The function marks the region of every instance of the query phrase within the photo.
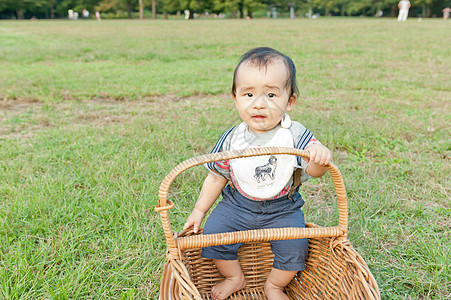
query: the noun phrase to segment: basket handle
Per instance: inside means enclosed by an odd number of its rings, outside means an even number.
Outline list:
[[[309,158],[309,151],[283,147],[263,147],[261,148],[251,148],[242,150],[222,152],[198,156],[184,161],[178,165],[169,173],[165,177],[160,186],[159,193],[159,203],[155,209],[160,215],[169,251],[178,257],[177,243],[171,229],[169,218],[168,210],[173,208],[174,204],[168,200],[169,189],[176,177],[189,168],[199,165],[211,162],[246,157],[279,154],[293,155],[305,158]],[[318,229],[307,229],[303,228],[290,231],[290,238],[300,233],[308,237],[325,236],[333,236],[346,235],[348,227],[348,212],[346,192],[341,174],[337,167],[333,163],[329,163],[326,167],[331,174],[337,196],[339,215],[339,227],[329,227]],[[189,244],[198,246],[205,243],[205,236],[201,237],[193,236]],[[270,230],[266,229],[261,231],[266,239],[271,240],[275,233]],[[238,234],[238,241],[233,242],[249,241],[254,239],[245,237],[247,232],[242,232],[242,234]],[[221,242],[215,242],[207,241],[208,245],[221,244]],[[220,238],[224,243],[224,237],[229,234],[221,234]],[[184,248],[189,247],[185,244]],[[211,237],[216,235],[207,235]]]

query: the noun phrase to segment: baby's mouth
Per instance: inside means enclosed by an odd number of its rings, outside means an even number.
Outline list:
[[[262,120],[266,118],[266,116],[262,115],[256,115],[252,116],[253,119],[258,120]]]

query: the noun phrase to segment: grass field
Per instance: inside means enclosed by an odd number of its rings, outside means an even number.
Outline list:
[[[33,22],[1,21],[0,29],[0,299],[158,299],[160,275],[166,248],[158,213],[154,213],[159,185],[166,174],[177,164],[185,159],[208,152],[222,132],[239,122],[229,92],[233,70],[241,54],[252,47],[266,45],[277,49],[292,57],[297,66],[301,95],[291,117],[305,125],[331,150],[344,178],[349,200],[349,237],[353,245],[366,260],[380,287],[383,299],[451,299],[450,119],[451,79],[450,23],[439,20],[411,20],[401,25],[393,19],[324,18],[317,20],[267,20],[127,21],[41,21]],[[326,176],[303,185],[306,221],[322,225],[337,224],[337,212],[330,177]],[[176,205],[171,214],[174,230],[180,230],[196,199],[206,170],[198,168],[175,181],[172,195]]]

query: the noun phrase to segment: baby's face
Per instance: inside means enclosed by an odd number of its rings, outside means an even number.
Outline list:
[[[250,63],[243,63],[239,68],[236,75],[236,90],[235,103],[239,114],[243,121],[248,124],[250,131],[257,134],[263,133],[272,129],[277,126],[286,112],[292,109],[297,99],[295,95],[290,95],[290,91],[287,89],[286,84],[289,74],[286,66],[282,60],[275,60],[268,65],[267,68],[260,68]]]

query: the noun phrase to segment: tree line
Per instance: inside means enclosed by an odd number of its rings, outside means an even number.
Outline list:
[[[283,14],[291,10],[298,16],[309,16],[316,14],[331,16],[395,16],[398,12],[397,0],[0,0],[0,18],[7,19],[45,18],[49,19],[62,18],[67,18],[69,9],[80,12],[86,9],[92,13],[98,11],[106,18],[155,18],[160,15],[166,18],[172,15],[181,15],[185,10],[189,10],[191,18],[196,14],[215,16],[223,13],[232,18],[242,18],[269,15],[269,11],[274,9]],[[451,0],[410,0],[412,6],[410,12],[410,16],[435,17],[441,17],[443,8],[451,6]]]

